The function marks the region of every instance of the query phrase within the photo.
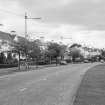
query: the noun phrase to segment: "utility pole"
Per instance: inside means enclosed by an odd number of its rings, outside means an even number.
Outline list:
[[[27,24],[27,20],[30,19],[37,19],[38,20],[42,18],[38,17],[40,18],[32,18],[28,17],[26,11],[25,13],[25,46],[27,46],[27,40],[28,34],[27,29],[28,31]],[[27,61],[27,53],[26,55],[26,63]],[[27,49],[26,48],[26,50],[27,50]]]

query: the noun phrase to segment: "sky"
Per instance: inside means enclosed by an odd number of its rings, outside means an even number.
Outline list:
[[[10,32],[15,29],[17,35],[25,36],[24,33],[24,23],[25,25],[24,18],[25,12],[27,12],[27,16],[30,18],[34,18],[41,17],[41,19],[39,20],[28,19],[27,21],[28,31],[29,38],[37,38],[43,36],[47,40],[53,40],[58,42],[61,41],[65,43],[66,44],[78,43],[92,47],[105,48],[105,0],[0,0],[0,24],[3,24],[3,26],[0,26],[0,31]]]

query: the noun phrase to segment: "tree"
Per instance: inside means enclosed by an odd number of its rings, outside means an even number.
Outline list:
[[[100,60],[103,59],[105,60],[105,50],[103,49],[101,49],[100,52]]]
[[[19,58],[19,64],[20,62],[20,57],[21,55],[25,56],[27,62],[31,57],[32,60],[36,60],[36,62],[39,58],[41,52],[40,49],[39,40],[37,41],[38,40],[31,41],[24,39],[26,38],[20,37],[19,36],[18,41],[15,41],[14,44],[14,49],[13,49],[17,54],[18,52]]]
[[[72,57],[72,61],[75,62],[76,58],[83,58],[82,53],[81,55],[81,50],[79,48],[82,46],[78,44],[74,44],[68,49],[70,50],[70,54]]]
[[[1,53],[0,54],[0,64],[4,64],[6,60],[6,58],[3,52]]]
[[[58,60],[57,57],[58,57],[63,54],[61,52],[61,47],[58,43],[52,42],[51,42],[48,44],[47,55],[50,59],[50,64],[52,59],[56,59],[56,65]],[[62,51],[63,53],[63,50]]]
[[[60,45],[60,56],[62,61],[64,59],[64,55],[66,51],[67,46],[65,45]]]
[[[16,40],[14,45],[14,49],[15,47],[16,51],[20,51],[21,53],[22,54],[26,56],[28,55],[28,53],[30,46],[30,42],[26,39],[22,37],[19,37],[17,42]]]
[[[10,52],[8,52],[7,57],[8,62],[9,61],[12,60],[12,53]]]
[[[36,41],[32,41],[34,42],[30,42],[29,47],[30,45],[29,57],[30,57],[34,60],[37,59],[39,59],[39,58],[41,54],[41,52],[40,47]]]
[[[13,47],[13,52],[17,53],[19,58],[18,64],[19,66],[18,65],[20,71],[20,57],[21,55],[26,57],[27,60],[27,58],[30,46],[28,45],[30,45],[28,40],[23,37],[18,36],[18,39],[15,41],[14,39],[14,44],[12,45]]]
[[[103,48],[101,51],[101,54],[104,58],[105,56],[105,50]]]
[[[70,48],[79,47],[77,48],[81,47],[83,47],[79,44],[75,43],[71,45]]]

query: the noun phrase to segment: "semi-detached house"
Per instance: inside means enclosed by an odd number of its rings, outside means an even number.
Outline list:
[[[11,34],[4,32],[0,31],[0,54],[2,52],[11,51],[12,50],[12,46],[11,46],[13,43],[14,36],[11,35]]]

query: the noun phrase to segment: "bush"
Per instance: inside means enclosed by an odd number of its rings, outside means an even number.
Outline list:
[[[0,64],[4,64],[6,59],[5,55],[3,54],[5,53],[0,53]]]
[[[78,63],[83,61],[83,59],[82,59],[78,57],[79,58],[75,58],[75,62]]]
[[[11,60],[6,60],[5,64],[13,65],[18,63],[18,60],[17,59],[13,59]]]
[[[73,61],[71,59],[67,59],[65,60],[67,63],[71,63]]]
[[[7,68],[18,67],[18,64],[0,64],[0,68]]]
[[[38,63],[36,64],[41,65],[45,65],[49,63],[45,60],[40,60],[36,62]]]

